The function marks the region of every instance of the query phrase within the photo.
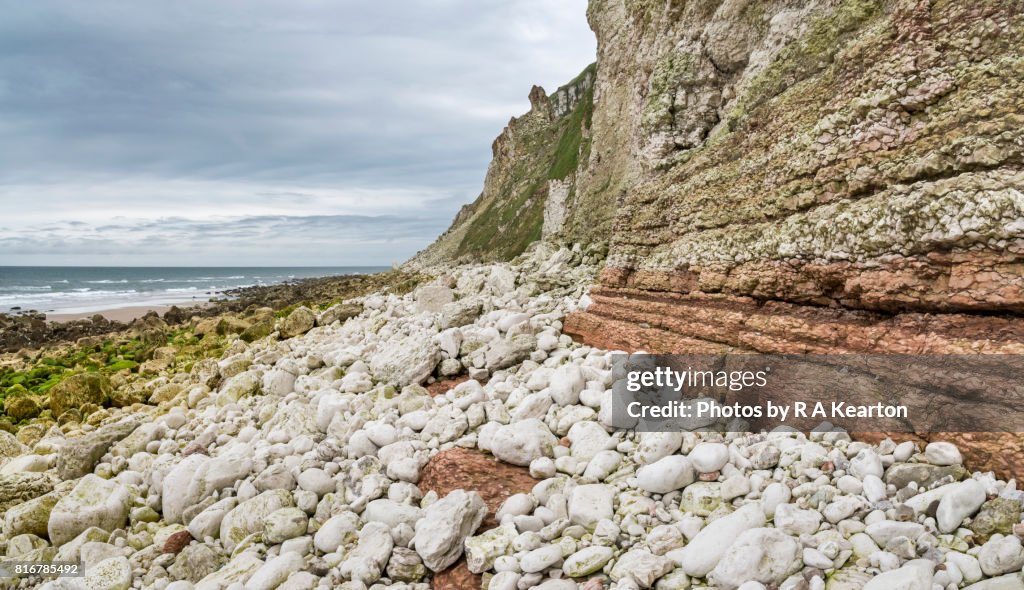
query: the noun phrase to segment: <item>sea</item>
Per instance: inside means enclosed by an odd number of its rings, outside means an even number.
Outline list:
[[[89,313],[124,307],[143,306],[188,305],[225,297],[225,291],[241,287],[278,284],[297,279],[380,272],[390,268],[371,266],[326,267],[58,267],[0,266],[0,312],[35,311],[59,314]]]

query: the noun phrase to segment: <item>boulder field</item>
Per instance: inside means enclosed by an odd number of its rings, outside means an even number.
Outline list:
[[[1024,590],[1021,510],[1024,493],[990,473],[971,472],[953,443],[858,442],[842,431],[738,433],[714,425],[695,432],[633,433],[611,427],[612,352],[575,342],[562,332],[564,316],[589,304],[586,287],[596,271],[584,252],[538,244],[510,263],[459,266],[405,296],[373,294],[346,303],[362,305],[359,315],[316,327],[295,317],[297,336],[233,342],[217,366],[225,374],[213,390],[201,371],[172,375],[180,390],[157,405],[115,409],[103,424],[52,429],[30,446],[0,432],[0,501],[3,507],[3,561],[82,561],[85,577],[3,579],[3,588],[126,590],[381,588],[632,589]]]

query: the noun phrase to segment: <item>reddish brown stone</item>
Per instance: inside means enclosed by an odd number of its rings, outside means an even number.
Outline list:
[[[426,387],[429,394],[433,397],[443,394],[450,390],[459,384],[468,380],[469,379],[468,375],[463,375],[454,378],[438,380]]]
[[[488,514],[477,533],[498,526],[493,514],[507,498],[518,493],[528,493],[538,481],[530,476],[528,469],[503,463],[483,452],[474,449],[454,448],[434,454],[422,471],[418,486],[423,493],[433,490],[441,497],[457,489],[479,492],[488,507]],[[480,589],[482,580],[481,576],[470,573],[463,558],[456,564],[433,577],[432,586],[435,590]]]
[[[168,553],[177,554],[188,545],[194,539],[187,530],[183,530],[172,534],[167,539],[163,548],[163,553]]]
[[[564,331],[579,341],[604,348],[632,351],[643,350],[654,353],[712,353],[735,352],[789,353],[1008,354],[1024,354],[1024,318],[1006,316],[906,313],[893,315],[850,309],[817,307],[776,301],[761,302],[751,298],[699,293],[684,294],[601,287],[594,287],[590,293],[594,303],[584,312],[573,313],[566,318]]]
[[[482,575],[470,573],[464,557],[455,564],[446,570],[435,575],[431,581],[431,588],[434,590],[480,590],[482,587]]]
[[[481,451],[461,448],[455,448],[436,453],[422,470],[418,486],[423,493],[433,489],[441,497],[456,489],[478,492],[486,503],[489,512],[480,529],[482,531],[498,525],[494,519],[494,513],[505,499],[517,493],[528,493],[538,481],[530,476],[526,468],[506,464]]]

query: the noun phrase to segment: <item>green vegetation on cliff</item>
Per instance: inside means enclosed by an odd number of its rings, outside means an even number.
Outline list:
[[[591,64],[574,79],[548,96],[537,88],[531,96],[532,107],[530,112],[513,120],[494,144],[494,158],[481,196],[457,217],[451,228],[430,247],[413,259],[426,264],[450,260],[509,260],[522,253],[529,245],[542,237],[552,181],[567,186],[569,201],[575,197],[575,184],[581,165],[588,161],[591,147],[590,132],[594,107],[593,84],[596,74],[596,64]]]
[[[554,160],[548,174],[548,178],[554,180],[562,180],[572,174],[576,173],[581,161],[586,161],[589,155],[590,145],[589,131],[592,122],[593,108],[593,88],[589,86],[565,122],[552,156]]]

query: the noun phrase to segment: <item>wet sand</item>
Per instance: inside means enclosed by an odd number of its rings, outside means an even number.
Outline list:
[[[113,321],[118,321],[126,323],[143,316],[151,311],[155,311],[162,316],[171,306],[169,305],[155,305],[153,306],[128,306],[104,310],[79,313],[47,313],[45,318],[49,321],[64,322],[90,318],[96,315],[101,315],[107,319]],[[189,303],[189,306],[196,304]]]

